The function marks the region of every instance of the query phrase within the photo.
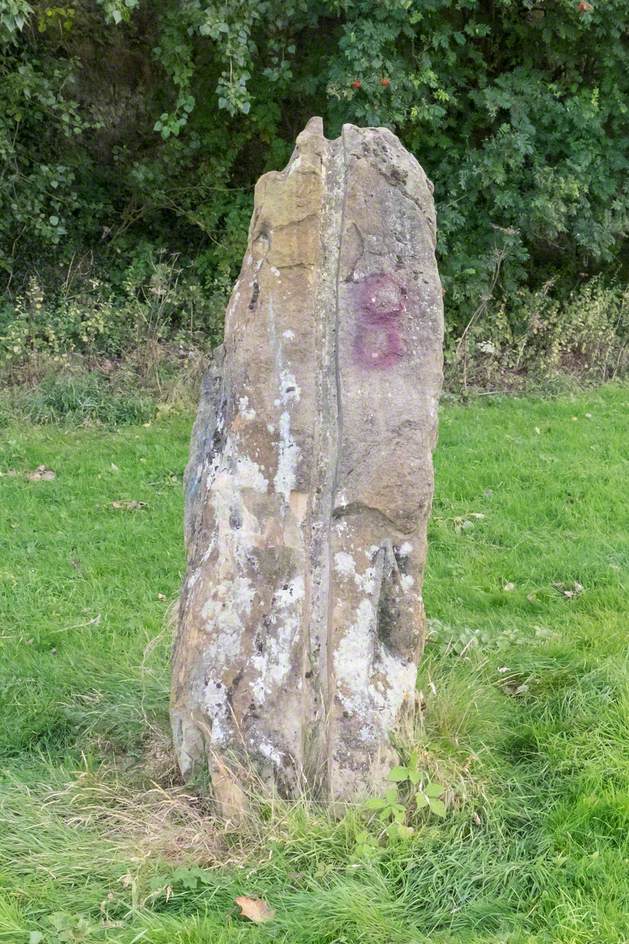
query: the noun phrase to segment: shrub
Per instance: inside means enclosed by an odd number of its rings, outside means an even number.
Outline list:
[[[552,282],[535,291],[520,289],[509,313],[504,302],[492,310],[479,308],[458,340],[451,344],[446,356],[448,379],[454,384],[485,386],[517,386],[527,382],[544,383],[558,376],[572,375],[582,381],[603,382],[626,372],[629,336],[629,289],[595,277],[560,301],[551,296]]]

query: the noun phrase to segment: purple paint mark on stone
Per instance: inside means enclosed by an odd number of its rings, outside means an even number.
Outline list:
[[[357,311],[354,341],[354,356],[357,363],[367,369],[380,369],[392,367],[404,355],[404,347],[400,334],[400,320],[406,310],[407,291],[393,276],[384,273],[370,275],[354,286],[355,300],[354,304]]]

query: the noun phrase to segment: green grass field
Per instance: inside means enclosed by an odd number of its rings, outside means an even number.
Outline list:
[[[412,944],[416,942],[516,944],[625,944],[629,939],[629,712],[626,579],[629,553],[627,499],[627,388],[612,387],[555,400],[490,397],[442,408],[436,491],[425,597],[432,628],[418,683],[425,708],[413,738],[422,763],[447,789],[445,819],[415,813],[413,836],[403,841],[380,839],[381,826],[358,808],[337,823],[316,810],[260,798],[248,828],[237,834],[214,822],[202,799],[176,782],[167,738],[169,607],[176,598],[183,568],[181,479],[191,419],[177,415],[116,430],[10,425],[0,431],[0,942],[51,944],[104,941],[119,944],[259,944]],[[274,919],[259,926],[238,918],[234,897],[262,897],[275,911]],[[56,472],[54,480],[30,481],[25,474],[43,464]],[[112,502],[144,502],[142,507],[113,507]]]

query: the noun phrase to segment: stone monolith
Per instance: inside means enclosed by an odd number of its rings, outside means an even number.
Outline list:
[[[442,376],[442,292],[435,259],[435,215],[431,184],[420,166],[389,130],[345,125],[338,140],[325,140],[321,119],[313,118],[302,132],[286,170],[266,174],[258,181],[246,255],[227,310],[224,343],[205,379],[187,467],[185,525],[188,562],[173,659],[172,722],[178,762],[185,777],[199,764],[208,764],[216,796],[225,813],[242,802],[239,764],[289,797],[303,790],[331,800],[353,799],[379,788],[395,756],[389,740],[405,708],[412,706],[425,624],[421,590],[433,485],[432,452],[436,440],[437,404]]]

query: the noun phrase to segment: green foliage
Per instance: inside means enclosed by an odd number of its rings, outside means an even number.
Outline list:
[[[451,329],[458,335],[479,306],[517,330],[522,292],[535,294],[552,281],[551,301],[561,305],[578,282],[594,274],[623,272],[629,211],[629,88],[624,42],[629,10],[624,0],[587,4],[564,0],[550,4],[505,0],[493,5],[481,0],[391,0],[315,0],[195,0],[151,5],[145,0],[77,0],[69,4],[4,0],[0,16],[0,151],[5,169],[0,185],[0,261],[9,289],[20,294],[35,275],[49,292],[56,289],[71,258],[90,257],[100,279],[118,285],[140,241],[192,265],[205,293],[232,282],[242,256],[254,181],[265,169],[282,167],[307,117],[322,113],[330,136],[346,121],[391,127],[418,157],[434,183],[439,216],[439,252]]]
[[[446,351],[446,380],[456,388],[471,386],[516,388],[524,383],[544,384],[556,378],[573,375],[582,381],[601,382],[623,374],[627,365],[629,334],[629,291],[617,284],[607,284],[601,276],[595,276],[560,300],[552,294],[554,279],[535,292],[522,287],[514,295],[509,307],[504,299],[490,308],[481,304],[468,323],[460,338],[453,340]]]
[[[217,279],[211,288],[204,289],[189,267],[184,267],[177,256],[156,252],[149,246],[143,245],[136,248],[132,264],[123,272],[116,290],[94,278],[78,279],[70,266],[62,290],[47,298],[39,281],[31,276],[24,293],[0,309],[0,366],[10,373],[28,365],[39,355],[46,355],[61,363],[73,354],[117,357],[149,342],[175,341],[182,349],[193,347],[203,350],[220,341],[222,327],[223,286]]]
[[[394,786],[390,787],[382,797],[374,797],[365,802],[364,809],[373,813],[381,823],[386,824],[386,835],[390,839],[399,841],[410,838],[414,833],[413,811],[431,813],[441,818],[446,817],[446,806],[442,798],[446,791],[446,787],[431,780],[427,772],[419,767],[418,752],[412,751],[405,765],[393,767],[387,776]],[[361,839],[361,846],[366,843]]]

